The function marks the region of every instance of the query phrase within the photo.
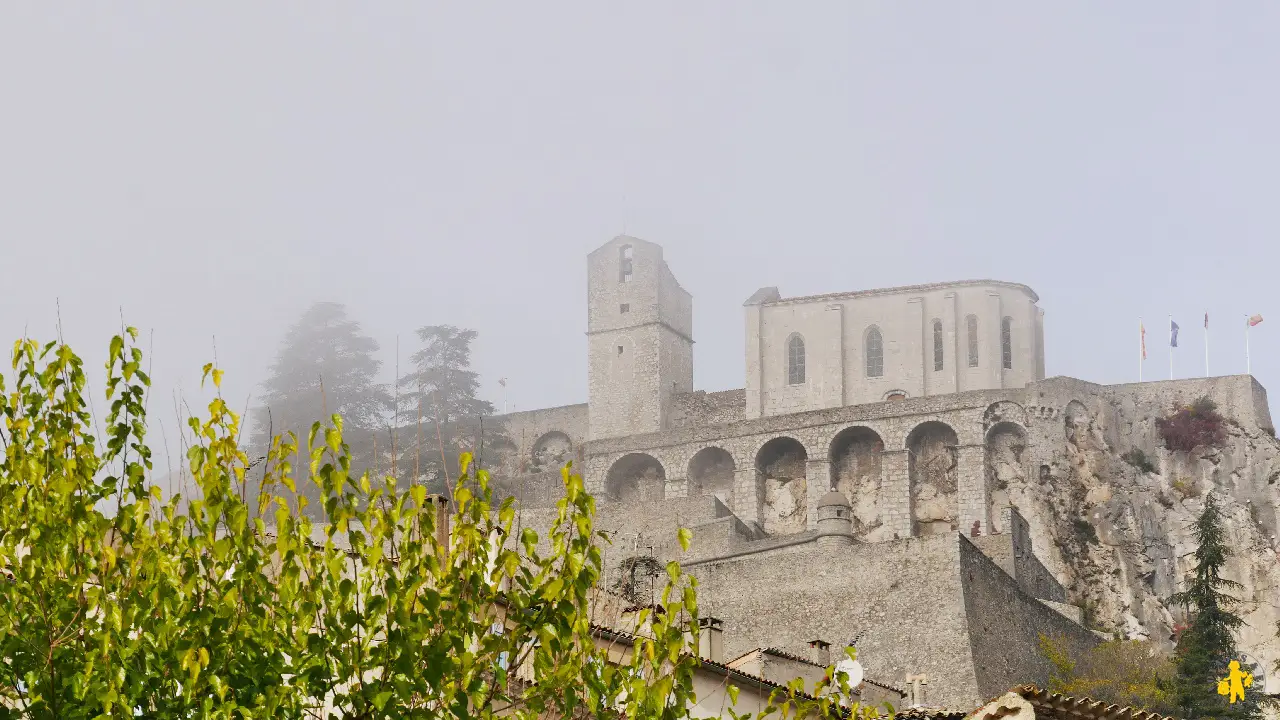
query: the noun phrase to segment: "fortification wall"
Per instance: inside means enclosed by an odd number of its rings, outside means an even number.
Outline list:
[[[927,673],[933,701],[973,705],[981,700],[972,663],[956,660],[971,657],[956,535],[848,547],[834,552],[807,545],[803,550],[770,557],[750,556],[689,566],[688,572],[698,579],[700,614],[720,618],[724,623],[724,653],[731,658],[757,647],[776,647],[798,655],[806,653],[809,640],[822,639],[840,648],[862,632],[858,653],[869,677],[897,683],[908,673]]]
[[[711,425],[721,425],[736,422],[744,419],[745,398],[745,389],[737,389],[711,393],[701,391],[675,394],[672,399],[668,426],[672,429]]]
[[[1046,686],[1053,665],[1039,652],[1038,639],[1040,634],[1063,638],[1076,658],[1100,640],[1092,632],[1066,618],[1063,614],[1031,597],[1020,588],[1018,583],[966,538],[960,536],[958,552],[968,635],[978,694],[976,704],[1023,683],[1034,683],[1042,687]]]
[[[585,456],[583,452],[587,436],[588,406],[584,403],[543,409],[515,412],[497,416],[515,449],[505,460],[501,469],[503,475],[514,478],[541,469],[558,471],[560,464],[555,461],[562,455],[561,450],[566,444],[571,453],[564,459],[572,459],[579,465]],[[563,435],[562,441],[557,435]]]

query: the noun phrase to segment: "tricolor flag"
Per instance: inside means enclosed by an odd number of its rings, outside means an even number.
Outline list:
[[[1170,321],[1170,347],[1177,347],[1177,340],[1179,328],[1176,322]]]
[[[1255,314],[1248,319],[1248,323],[1250,327],[1255,326],[1259,324],[1263,321],[1263,317],[1259,314]]]

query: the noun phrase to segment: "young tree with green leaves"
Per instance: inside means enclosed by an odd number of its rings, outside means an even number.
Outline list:
[[[1039,640],[1041,652],[1053,665],[1048,691],[1074,696],[1084,696],[1116,705],[1140,708],[1163,715],[1170,715],[1178,712],[1172,698],[1171,683],[1175,668],[1172,658],[1152,641],[1136,640],[1112,640],[1098,644],[1081,655],[1073,655],[1065,638],[1040,635]]]
[[[1175,652],[1176,674],[1174,681],[1174,697],[1180,716],[1190,719],[1208,718],[1241,719],[1262,717],[1256,692],[1247,693],[1244,702],[1229,703],[1228,698],[1218,694],[1218,682],[1228,676],[1230,662],[1240,658],[1233,632],[1243,624],[1243,620],[1231,611],[1240,603],[1229,591],[1239,589],[1239,584],[1223,577],[1222,573],[1230,553],[1220,511],[1211,492],[1205,496],[1204,507],[1193,528],[1198,545],[1194,555],[1197,564],[1184,590],[1172,597],[1173,602],[1184,605],[1190,618],[1189,626],[1180,634]]]
[[[199,495],[186,506],[151,483],[146,411],[147,377],[133,328],[110,343],[105,438],[93,436],[81,360],[65,345],[18,342],[9,377],[0,379],[0,678],[0,718],[439,718],[686,718],[695,700],[697,585],[670,562],[658,612],[647,613],[625,658],[614,658],[596,644],[590,613],[602,563],[592,498],[568,466],[563,470],[564,494],[547,537],[517,525],[511,499],[495,506],[486,473],[462,455],[460,480],[451,501],[434,498],[420,484],[401,489],[394,478],[353,473],[341,416],[313,424],[302,448],[294,434],[271,438],[262,480],[249,480],[249,458],[238,445],[241,420],[220,397],[221,370],[206,365],[213,392],[206,418],[187,419],[196,439],[185,458]],[[732,717],[848,718],[836,698],[849,697],[843,674],[804,694],[795,686],[777,690],[762,713]],[[245,502],[244,483],[260,485],[255,501]],[[323,524],[304,511],[314,495]],[[852,716],[869,720],[874,709],[853,706]],[[315,490],[278,496],[273,488],[296,490],[306,484]]]
[[[513,448],[502,430],[501,424],[492,420],[494,409],[491,403],[479,398],[479,375],[471,369],[471,344],[477,336],[477,331],[446,325],[420,327],[416,333],[421,346],[410,358],[412,369],[398,380],[399,407],[398,422],[397,476],[412,482],[424,481],[433,492],[446,492],[446,476],[450,468],[445,460],[474,447],[485,465],[495,465],[490,460]]]

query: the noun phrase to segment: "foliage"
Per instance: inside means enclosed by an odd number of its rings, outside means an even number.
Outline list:
[[[1156,419],[1156,424],[1167,449],[1171,451],[1191,452],[1198,447],[1222,447],[1226,440],[1226,432],[1224,420],[1217,410],[1215,402],[1203,396],[1191,405],[1179,409],[1169,416]]]
[[[1196,563],[1193,574],[1186,583],[1186,589],[1171,598],[1172,602],[1184,605],[1190,617],[1189,626],[1180,634],[1175,652],[1177,671],[1174,683],[1175,700],[1181,716],[1189,718],[1254,718],[1260,715],[1255,693],[1247,694],[1245,702],[1230,703],[1217,693],[1217,681],[1227,676],[1229,662],[1239,657],[1233,632],[1243,624],[1243,620],[1231,611],[1241,602],[1226,591],[1239,589],[1239,584],[1221,576],[1229,555],[1222,516],[1211,493],[1205,499],[1203,511],[1195,523],[1194,531],[1198,546],[1194,554]]]
[[[1072,525],[1077,537],[1082,543],[1093,544],[1098,544],[1100,541],[1095,528],[1088,520],[1081,518],[1072,518]]]
[[[1084,696],[1118,705],[1141,708],[1164,715],[1174,714],[1175,710],[1170,684],[1174,673],[1173,660],[1152,641],[1124,640],[1111,640],[1095,646],[1080,656],[1072,656],[1065,637],[1051,637],[1041,634],[1039,638],[1041,651],[1053,666],[1048,690],[1074,696]]]
[[[378,463],[373,449],[379,443],[389,444],[378,432],[386,427],[387,412],[391,409],[391,397],[376,380],[381,364],[374,355],[380,347],[374,339],[365,335],[359,323],[349,318],[343,304],[321,301],[310,306],[287,332],[265,382],[263,404],[254,410],[252,447],[254,456],[267,455],[273,436],[302,435],[314,422],[338,413],[346,423],[344,436],[352,448],[358,467],[373,467]],[[311,513],[319,509],[319,495],[312,493]]]
[[[133,329],[111,342],[105,443],[92,436],[81,360],[66,346],[20,341],[14,349],[12,390],[0,379],[3,455],[0,474],[0,577],[0,718],[317,718],[326,703],[336,716],[356,718],[688,717],[697,665],[697,584],[671,562],[657,611],[642,614],[633,643],[612,654],[597,644],[589,604],[602,568],[593,499],[567,465],[563,471],[564,493],[547,537],[517,526],[511,501],[493,506],[487,476],[464,453],[452,510],[418,484],[401,491],[394,480],[353,474],[340,415],[326,428],[315,422],[302,449],[293,434],[272,438],[255,508],[243,501],[249,459],[237,444],[241,420],[218,395],[208,402],[208,417],[188,419],[197,439],[186,458],[199,496],[186,505],[148,482],[152,463],[145,436],[147,379]],[[759,716],[830,717],[841,715],[828,690],[849,691],[839,673],[806,696],[795,685],[777,692]],[[314,494],[327,522],[318,526],[304,510]],[[302,482],[317,486],[290,498],[272,494],[273,486],[293,490]],[[206,365],[215,393],[223,372]],[[871,717],[873,709],[854,707],[854,717]]]
[[[1170,486],[1181,498],[1186,499],[1199,497],[1200,493],[1200,489],[1194,479],[1185,477],[1177,477],[1170,481]]]
[[[1123,460],[1143,473],[1156,473],[1157,469],[1147,456],[1143,450],[1135,447],[1126,452],[1121,456]]]
[[[510,443],[497,422],[484,423],[483,418],[494,413],[492,404],[477,397],[479,386],[478,374],[470,369],[471,344],[478,335],[475,331],[445,325],[420,327],[416,333],[423,347],[410,357],[413,369],[398,380],[399,420],[418,418],[418,423],[406,423],[400,434],[397,473],[401,478],[416,482],[423,478],[434,492],[446,492],[444,457],[455,457],[467,448],[478,448],[487,459],[510,448]],[[427,438],[423,440],[421,424],[427,422]]]

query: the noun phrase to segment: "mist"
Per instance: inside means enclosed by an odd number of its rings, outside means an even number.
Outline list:
[[[743,386],[743,301],[762,285],[796,295],[975,278],[1027,283],[1046,312],[1047,373],[1107,383],[1137,381],[1139,317],[1147,327],[1146,379],[1168,378],[1167,317],[1183,327],[1172,373],[1186,378],[1206,371],[1200,317],[1210,314],[1210,373],[1244,373],[1244,316],[1260,312],[1269,320],[1251,332],[1252,373],[1268,386],[1279,373],[1272,280],[1280,224],[1274,208],[1280,112],[1272,75],[1280,63],[1280,7],[1270,3],[999,4],[815,3],[476,3],[84,5],[6,4],[0,8],[0,257],[4,280],[0,328],[7,339],[64,337],[87,360],[98,414],[105,411],[101,369],[110,335],[135,325],[152,364],[154,412],[172,428],[182,399],[199,411],[201,365],[214,360],[225,370],[224,394],[237,410],[252,403],[289,325],[314,301],[340,302],[377,342],[386,383],[414,349],[414,329],[432,323],[475,329],[473,363],[494,406],[524,410],[586,401],[586,254],[621,232],[662,244],[670,267],[694,299],[695,385],[709,391]]]

